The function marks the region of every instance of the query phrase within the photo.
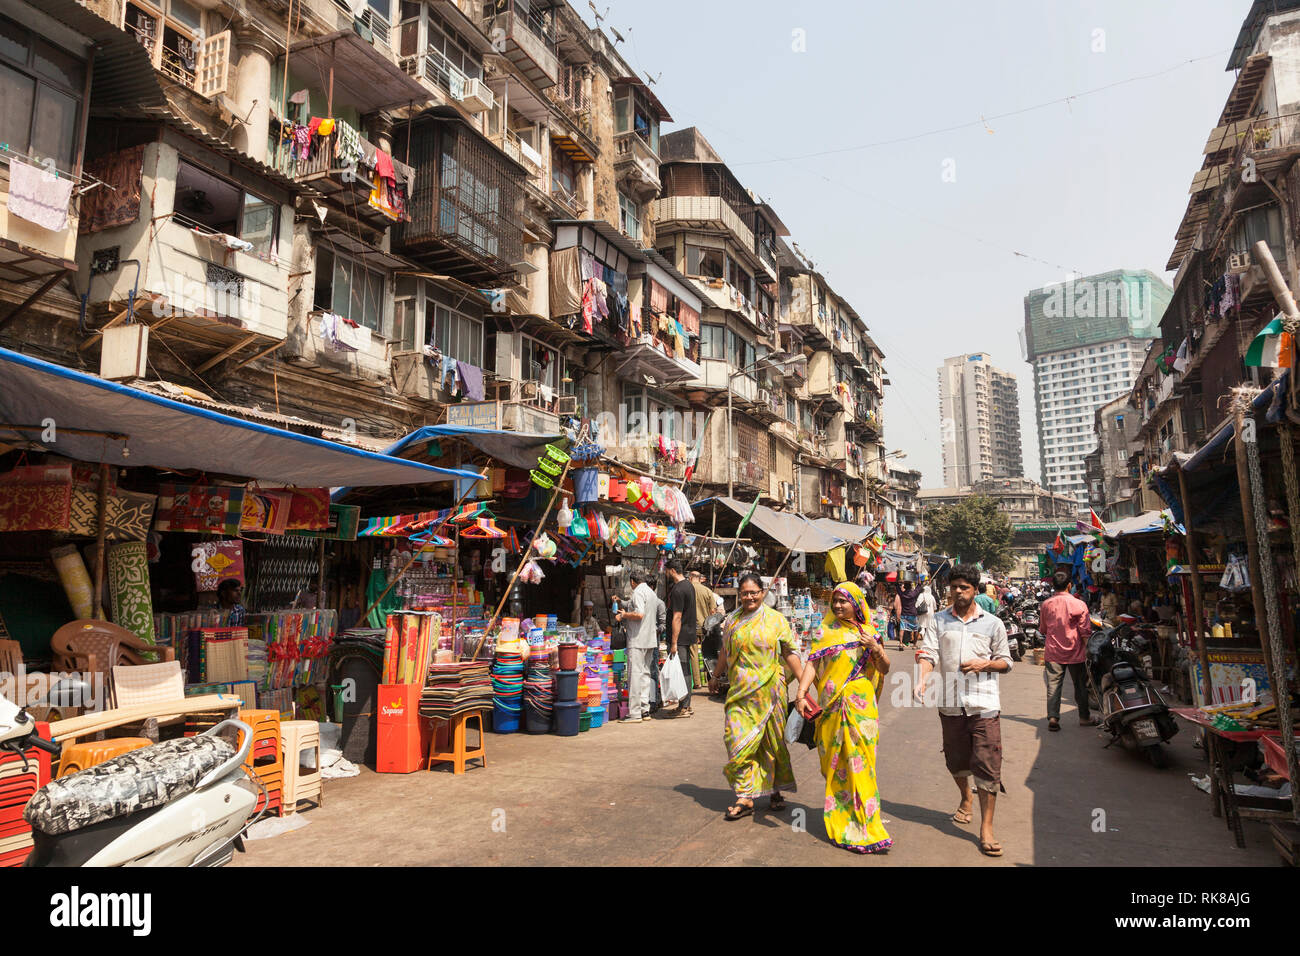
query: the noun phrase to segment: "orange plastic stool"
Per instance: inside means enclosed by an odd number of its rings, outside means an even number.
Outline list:
[[[486,768],[485,744],[482,711],[472,711],[453,716],[440,724],[430,751],[426,769],[431,769],[435,763],[448,762],[453,763],[453,773],[458,774],[465,773],[468,761],[478,759]],[[478,746],[473,749],[467,749],[466,740],[467,722],[472,719],[478,720]],[[441,749],[450,746],[449,750]]]
[[[136,737],[125,737],[94,741],[88,741],[69,744],[63,747],[56,779],[60,779],[73,773],[95,766],[120,755],[152,745],[152,741],[146,738]]]

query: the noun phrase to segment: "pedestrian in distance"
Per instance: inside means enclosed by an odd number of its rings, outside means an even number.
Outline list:
[[[893,844],[883,824],[879,789],[875,771],[879,723],[877,700],[880,683],[891,666],[870,617],[865,596],[855,584],[843,583],[832,592],[831,605],[802,671],[795,707],[805,719],[811,719],[811,706],[805,696],[815,683],[821,715],[816,719],[815,735],[825,787],[824,822],[830,841],[845,849],[862,854],[884,852]]]
[[[686,680],[687,692],[680,702],[675,717],[688,719],[694,715],[691,706],[691,689],[694,683],[693,676],[698,668],[698,653],[696,612],[697,598],[695,588],[685,576],[679,561],[674,560],[667,562],[666,571],[671,584],[668,597],[669,630],[668,658],[676,656],[681,665]]]
[[[702,572],[697,570],[691,570],[688,575],[696,596],[696,612],[697,642],[695,646],[700,653],[692,652],[692,661],[694,670],[691,676],[694,685],[699,687],[704,681],[701,662],[703,647],[705,622],[713,615],[724,610],[723,600],[705,584]]]
[[[918,633],[917,606],[917,601],[922,589],[922,585],[918,582],[910,586],[900,584],[900,588],[898,600],[899,632],[900,647],[905,648],[919,639]]]
[[[650,720],[651,692],[651,679],[658,651],[657,620],[661,603],[650,584],[647,575],[639,571],[631,571],[630,577],[635,586],[631,596],[631,610],[620,609],[615,616],[618,621],[624,622],[627,630],[627,644],[626,649],[629,683],[628,694],[629,712],[621,723],[632,723]]]
[[[990,614],[996,616],[998,612],[998,603],[993,586],[990,584],[985,590],[981,591],[975,596],[975,600],[981,609]]]
[[[1004,850],[994,835],[993,824],[997,792],[1005,792],[1001,782],[1001,749],[999,675],[1011,671],[1012,664],[1005,627],[995,613],[988,612],[975,601],[980,577],[978,569],[964,564],[954,569],[948,578],[951,606],[935,614],[915,655],[920,667],[915,697],[923,703],[929,675],[936,670],[940,681],[939,708],[945,762],[959,792],[960,802],[951,819],[960,825],[972,822],[972,780],[978,794],[981,815],[980,850],[987,856],[1001,856]]]
[[[738,606],[723,622],[723,646],[715,672],[728,674],[729,688],[725,705],[724,740],[729,757],[723,771],[737,799],[724,816],[730,822],[753,814],[755,799],[770,794],[770,810],[781,811],[786,805],[781,792],[797,790],[784,735],[788,701],[788,683],[783,662],[797,679],[802,677],[803,666],[797,654],[793,634],[786,617],[763,603],[765,592],[760,576],[748,571],[738,580]],[[716,692],[716,676],[709,689]]]
[[[1069,592],[1070,576],[1064,572],[1056,572],[1053,576],[1054,594],[1040,605],[1040,628],[1044,636],[1044,671],[1047,694],[1048,729],[1059,732],[1062,691],[1066,671],[1071,676],[1081,726],[1095,726],[1098,722],[1091,717],[1085,663],[1087,642],[1092,630],[1091,617],[1087,604]]]

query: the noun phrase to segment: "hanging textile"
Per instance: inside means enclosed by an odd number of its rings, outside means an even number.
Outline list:
[[[659,313],[667,312],[668,308],[668,293],[666,289],[653,280],[650,280],[650,305],[651,309]]]
[[[368,204],[393,221],[403,221],[406,213],[406,203],[404,187],[396,183],[390,162],[388,166],[389,175],[385,176],[377,170],[372,183],[372,189],[368,199]],[[381,155],[388,156],[381,151]]]
[[[79,234],[89,234],[105,229],[134,223],[139,217],[142,188],[142,174],[145,143],[135,147],[119,150],[85,163],[85,175],[104,183],[83,194],[80,201]]]
[[[687,332],[697,337],[700,332],[700,313],[692,309],[683,303],[679,303],[678,319]]]
[[[9,165],[9,181],[8,208],[10,213],[50,231],[59,232],[67,227],[69,205],[74,184],[71,178],[50,173],[43,167],[30,164],[11,157]]]
[[[580,250],[576,246],[550,254],[550,307],[551,317],[555,318],[576,313],[583,309],[584,283],[580,261]]]
[[[358,131],[344,120],[338,119],[335,124],[337,135],[335,141],[335,158],[342,167],[353,167],[362,159],[363,154],[361,137]]]

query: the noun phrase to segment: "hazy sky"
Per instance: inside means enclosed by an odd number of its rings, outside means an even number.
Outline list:
[[[1031,373],[1018,347],[1025,293],[1076,271],[1086,274],[1122,267],[1164,270],[1207,135],[1216,122],[1234,77],[1224,69],[1250,0],[935,0],[931,3],[656,0],[599,0],[599,12],[626,38],[619,48],[632,67],[659,79],[654,88],[680,127],[697,125],[745,185],[772,203],[798,243],[837,290],[855,305],[886,355],[885,444],[908,451],[906,465],[921,469],[924,488],[942,484],[936,371],[947,356],[982,350],[1019,379],[1025,474],[1040,478]],[[1004,115],[1072,95],[1076,99],[1014,115]]]

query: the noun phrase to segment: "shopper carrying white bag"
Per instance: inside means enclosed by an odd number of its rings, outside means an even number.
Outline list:
[[[660,689],[662,698],[665,703],[677,702],[687,695],[688,689],[682,666],[677,654],[671,654],[660,667]]]

